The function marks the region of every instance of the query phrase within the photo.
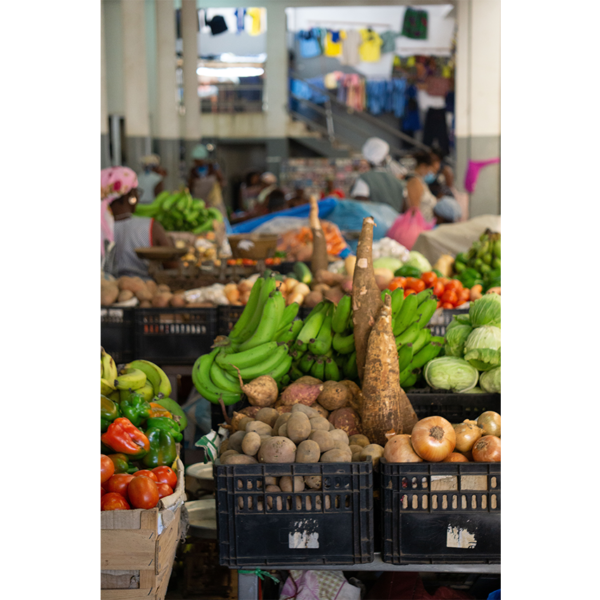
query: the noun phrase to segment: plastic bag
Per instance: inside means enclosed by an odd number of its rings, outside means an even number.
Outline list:
[[[350,584],[345,578],[342,571],[291,570],[281,592],[279,600],[287,600],[291,599],[300,600],[361,600],[360,589]]]
[[[426,221],[419,209],[413,208],[400,215],[395,221],[387,233],[387,237],[392,238],[410,250],[413,246],[422,232],[431,230],[435,224],[435,221],[430,222]]]

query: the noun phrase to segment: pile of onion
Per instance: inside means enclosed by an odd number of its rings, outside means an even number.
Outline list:
[[[387,463],[402,463],[423,462],[423,459],[414,451],[411,441],[411,435],[401,434],[390,438],[385,445],[383,457]]]
[[[413,428],[411,435],[411,440],[414,450],[423,460],[431,462],[439,462],[443,461],[453,452],[456,442],[456,435],[454,429],[450,423],[442,417],[436,416],[431,416],[418,421]]]

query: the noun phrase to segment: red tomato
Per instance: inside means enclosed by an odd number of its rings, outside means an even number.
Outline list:
[[[433,291],[434,295],[438,298],[440,298],[444,291],[444,284],[438,279],[434,285],[433,287]]]
[[[253,266],[255,263],[256,262],[252,259],[244,258],[242,261],[243,266]]]
[[[449,282],[449,279],[445,277],[440,277],[442,278],[438,278],[437,282],[441,282],[444,286]]]
[[[127,488],[127,495],[131,504],[134,508],[147,509],[155,508],[159,500],[159,494],[156,482],[145,476],[133,477]]]
[[[469,301],[470,297],[470,290],[467,288],[463,288],[460,292],[459,297],[459,301],[462,303]]]
[[[460,297],[455,305],[455,308],[460,306],[466,303],[466,300],[462,299],[462,297]]]
[[[411,289],[406,289],[404,292],[404,298],[411,294],[416,294],[417,292],[415,290]]]
[[[456,279],[452,279],[446,284],[445,285],[445,291],[452,290],[459,291],[463,289],[463,285],[460,281]]]
[[[265,260],[265,264],[270,266],[274,264],[274,259],[272,258],[266,258]]]
[[[437,304],[437,308],[438,310],[441,306],[442,308],[442,304],[441,300],[438,300]]]
[[[134,478],[134,476],[130,474],[122,473],[120,474],[115,474],[106,482],[104,486],[107,492],[120,494],[126,496],[127,488],[129,484]]]
[[[447,302],[446,302],[442,304],[442,308],[447,309],[452,309],[455,307],[454,304]]]
[[[175,489],[177,482],[177,476],[174,470],[167,466],[161,466],[153,469],[152,471],[156,477],[159,483],[165,483],[171,487],[171,488]]]
[[[153,471],[147,470],[139,470],[133,474],[135,478],[136,477],[141,476],[146,476],[152,479],[156,482],[158,482],[157,476],[156,475]]]
[[[102,486],[101,487],[101,497],[106,494],[106,492]]]
[[[437,274],[432,271],[428,272],[426,272],[422,273],[421,278],[424,281],[427,288],[433,287],[437,280]]]
[[[168,484],[164,483],[159,483],[158,485],[158,489],[159,499],[170,495],[173,494],[173,490]]]
[[[407,278],[405,286],[406,288],[415,290],[418,293],[425,289],[425,283],[423,280],[416,278]]]
[[[389,283],[388,288],[391,292],[398,288],[403,288],[405,284],[406,278],[402,277],[396,277]]]
[[[121,510],[125,510],[130,509],[130,506],[126,499],[121,494],[117,493],[108,493],[101,497],[101,511]]]
[[[228,259],[227,262],[227,264],[231,266],[236,265],[236,260],[234,259]]]
[[[446,303],[450,303],[453,305],[457,302],[458,298],[457,292],[453,290],[447,290],[441,295],[441,299],[444,304]],[[444,308],[446,308],[445,305]]]
[[[112,461],[108,456],[101,454],[101,484],[104,483],[113,476],[115,469],[114,463]]]

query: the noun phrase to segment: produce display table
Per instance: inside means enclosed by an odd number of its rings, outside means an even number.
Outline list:
[[[409,572],[460,573],[501,574],[501,564],[480,564],[476,563],[462,564],[424,564],[396,565],[382,561],[380,553],[376,553],[373,563],[349,565],[312,565],[304,567],[300,566],[279,566],[273,567],[280,571],[311,569],[315,570],[362,571],[386,571]],[[258,576],[254,574],[246,574],[238,573],[238,600],[258,600]],[[245,567],[244,571],[252,571],[253,567]]]

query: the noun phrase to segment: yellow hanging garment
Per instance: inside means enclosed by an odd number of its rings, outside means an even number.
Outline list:
[[[251,17],[252,21],[250,29],[248,30],[248,34],[253,36],[257,36],[263,32],[263,22],[265,22],[265,8],[247,8],[246,14]]]
[[[325,44],[325,50],[324,52],[325,56],[330,56],[332,57],[341,56],[343,47],[342,42],[346,37],[346,33],[343,31],[336,32],[338,35],[338,41],[334,42],[333,39],[333,32],[329,31],[327,33]]]
[[[362,29],[359,32],[361,36],[362,42],[359,48],[359,52],[361,60],[367,62],[376,62],[380,60],[381,52],[380,52],[383,41],[379,35],[374,30]]]

